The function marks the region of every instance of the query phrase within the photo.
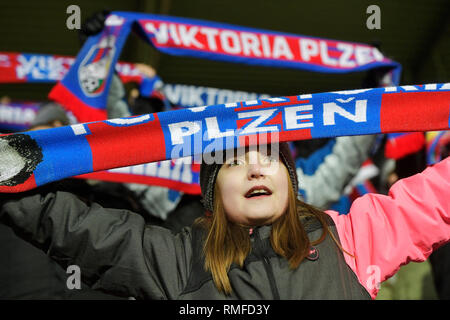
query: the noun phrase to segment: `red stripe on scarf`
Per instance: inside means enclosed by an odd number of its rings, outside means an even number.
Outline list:
[[[153,114],[156,118],[151,121],[137,125],[125,126],[112,126],[105,122],[96,122],[88,124],[88,128],[92,134],[86,135],[86,138],[92,150],[92,165],[93,171],[103,170],[106,168],[114,168],[123,167],[167,159],[164,140],[164,135],[157,114]]]
[[[446,91],[440,92],[432,91],[434,92],[410,92],[386,93],[382,95],[380,114],[380,126],[381,132],[408,132],[413,128],[418,131],[428,131],[430,126],[444,129],[448,128],[449,123],[450,105],[450,92]]]
[[[99,121],[107,119],[107,111],[98,109],[90,106],[84,103],[75,95],[59,82],[59,83],[54,86],[48,96],[52,100],[57,102],[64,106],[67,110],[71,111],[77,119],[81,122]]]
[[[24,183],[14,186],[0,186],[0,193],[14,193],[21,192],[33,189],[37,187],[34,172]]]

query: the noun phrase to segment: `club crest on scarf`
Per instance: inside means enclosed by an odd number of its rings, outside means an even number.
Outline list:
[[[92,47],[80,65],[79,70],[79,83],[84,94],[89,97],[95,97],[100,95],[103,93],[106,83],[106,79],[110,71],[115,51],[116,35],[108,35],[103,37],[98,44]]]

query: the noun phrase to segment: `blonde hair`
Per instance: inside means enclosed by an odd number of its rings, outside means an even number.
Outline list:
[[[219,291],[227,295],[231,294],[232,290],[228,275],[229,270],[233,262],[242,268],[245,260],[251,250],[249,228],[235,224],[227,219],[219,189],[216,183],[214,201],[214,212],[209,216],[198,218],[195,223],[204,227],[207,233],[203,249],[205,260],[205,270],[211,272],[215,285]],[[331,236],[336,244],[342,249],[334,236],[328,227],[326,213],[297,199],[290,178],[289,185],[288,207],[285,213],[272,224],[270,242],[275,252],[288,260],[290,269],[298,268],[303,259],[308,256],[310,246],[320,243],[324,240],[327,234]],[[323,228],[322,236],[311,242],[299,217],[314,217],[319,220]]]

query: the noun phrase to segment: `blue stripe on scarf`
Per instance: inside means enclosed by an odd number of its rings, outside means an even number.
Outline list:
[[[90,146],[84,135],[74,135],[71,125],[47,130],[30,131],[26,133],[35,140],[41,147],[43,151],[43,161],[36,168],[34,172],[35,176],[36,185],[39,186],[49,182],[59,180],[63,177],[69,177],[77,175],[81,172],[85,173],[93,171],[92,163],[92,154]]]

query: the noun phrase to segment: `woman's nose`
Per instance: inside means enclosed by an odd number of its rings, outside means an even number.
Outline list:
[[[248,166],[248,178],[251,179],[259,178],[263,176],[264,176],[264,169],[260,162],[259,161],[255,161],[257,162],[251,163]]]
[[[248,165],[247,168],[247,175],[249,179],[253,179],[262,177],[263,175],[264,177],[264,169],[258,156],[253,159],[248,159],[251,160]]]

